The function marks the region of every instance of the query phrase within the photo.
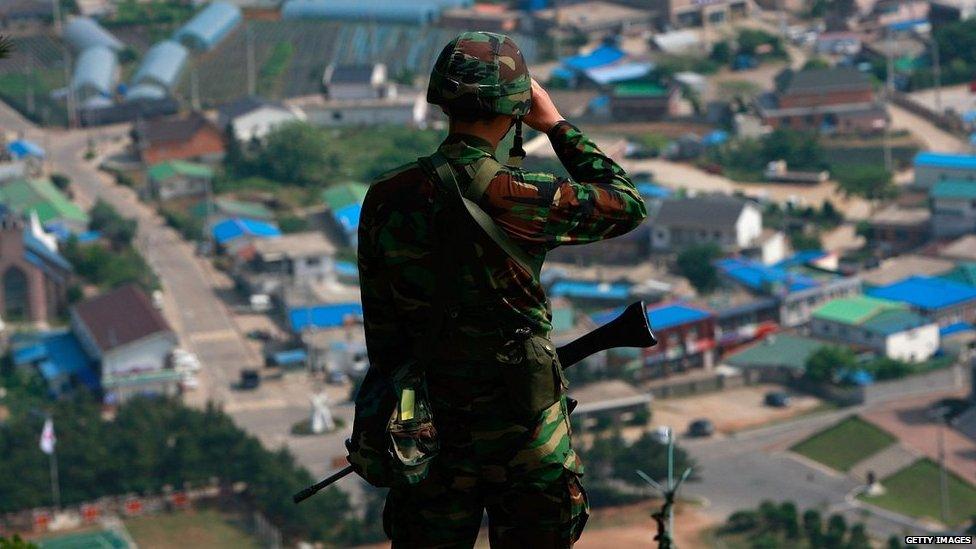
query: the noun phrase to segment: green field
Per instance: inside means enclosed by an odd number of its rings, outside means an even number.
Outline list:
[[[846,472],[856,463],[880,451],[896,442],[895,437],[875,426],[855,416],[852,416],[831,427],[812,436],[793,446],[792,451],[837,470]]]
[[[130,546],[121,536],[109,531],[95,531],[93,532],[88,532],[65,535],[41,540],[36,540],[36,544],[42,549],[128,549]]]
[[[126,520],[125,525],[136,544],[142,547],[150,547],[154,549],[184,549],[192,547],[206,547],[212,549],[256,549],[262,546],[243,529],[243,525],[232,517],[212,510],[197,510],[175,513],[138,517]]]
[[[860,500],[906,515],[919,518],[925,517],[941,521],[940,469],[938,465],[930,459],[924,458],[881,481],[886,493],[878,497],[859,496]],[[947,474],[948,502],[948,527],[963,526],[976,512],[976,488],[951,472]]]

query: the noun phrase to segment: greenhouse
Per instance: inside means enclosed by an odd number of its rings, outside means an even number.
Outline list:
[[[124,44],[91,18],[83,17],[76,17],[66,24],[63,31],[63,39],[78,53],[90,48],[100,46],[119,51],[124,48]]]
[[[420,0],[408,3],[400,1],[380,0],[289,0],[282,8],[282,19],[322,19],[338,21],[368,21],[382,23],[392,23],[426,25],[437,20],[446,0]]]
[[[111,95],[116,81],[118,64],[115,52],[106,47],[98,46],[85,49],[77,59],[71,83],[72,90],[83,98],[93,95],[100,95],[107,96]]]
[[[134,85],[146,83],[151,83],[167,90],[173,89],[179,83],[179,78],[186,63],[189,53],[185,47],[176,42],[168,40],[155,44],[146,54],[142,63],[132,79]]]
[[[241,11],[237,6],[223,2],[214,2],[201,11],[174,34],[174,39],[191,48],[204,51],[210,50],[217,46],[243,19]]]

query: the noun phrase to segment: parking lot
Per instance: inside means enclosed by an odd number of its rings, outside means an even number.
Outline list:
[[[781,386],[769,384],[763,384],[726,390],[683,398],[656,400],[652,405],[652,426],[671,426],[679,435],[684,433],[691,422],[696,419],[703,418],[711,420],[715,427],[717,433],[727,434],[777,421],[783,420],[812,410],[821,405],[821,401],[814,396],[793,394],[790,406],[783,408],[774,408],[764,404],[764,396],[770,391],[783,391]]]

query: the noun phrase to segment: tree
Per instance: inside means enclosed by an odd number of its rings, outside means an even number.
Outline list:
[[[6,36],[0,35],[0,59],[7,58],[13,50],[13,44],[11,40]]]
[[[58,173],[54,173],[49,176],[51,181],[60,191],[64,192],[68,191],[70,184],[70,178],[63,174]]]
[[[822,533],[822,518],[820,512],[814,509],[808,509],[803,513],[802,520],[802,527],[804,535],[810,543],[811,547],[819,547],[821,543]]]
[[[886,170],[883,166],[871,165],[859,165],[846,167],[835,175],[841,190],[848,196],[859,196],[869,199],[880,199],[889,198],[895,195],[897,191],[892,182],[892,173]]]
[[[712,48],[710,55],[710,58],[715,61],[722,64],[727,64],[731,62],[734,52],[730,44],[726,41],[715,42]]]
[[[15,534],[14,537],[9,539],[4,537],[0,537],[0,549],[38,549],[38,546],[30,542],[25,541]]]
[[[724,527],[725,531],[733,533],[748,532],[757,528],[760,524],[758,513],[752,510],[742,510],[732,513],[727,519]]]
[[[845,347],[830,346],[821,348],[812,354],[806,361],[804,377],[809,380],[818,383],[833,383],[837,377],[840,370],[853,368],[856,363],[856,357],[852,350]]]
[[[851,527],[848,541],[846,545],[846,549],[871,549],[871,544],[864,525],[859,523]]]
[[[824,543],[826,547],[842,547],[842,543],[847,531],[847,523],[843,516],[839,514],[832,514],[828,520],[825,534],[824,535]]]
[[[790,234],[790,239],[794,250],[817,250],[822,249],[822,243],[819,234],[815,233],[805,233],[801,231],[795,231]]]
[[[902,378],[910,374],[913,370],[912,365],[903,361],[886,357],[879,357],[865,365],[865,369],[878,381],[896,379]]]
[[[327,183],[326,178],[337,161],[329,152],[329,144],[325,133],[305,123],[293,122],[277,127],[268,134],[265,144],[255,161],[255,169],[270,179],[303,186],[308,186]]]
[[[137,228],[137,221],[133,219],[128,219],[121,216],[113,206],[103,200],[99,199],[92,208],[89,214],[90,218],[90,229],[101,232],[103,236],[112,242],[114,246],[121,247],[129,245],[136,234]]]
[[[686,277],[699,293],[706,294],[717,288],[719,284],[718,272],[713,263],[715,259],[721,257],[721,250],[717,245],[709,243],[690,247],[682,251],[677,258],[677,265],[681,274]]]
[[[802,68],[803,70],[818,69],[826,69],[831,67],[830,62],[822,57],[816,56],[817,57],[812,57],[805,62]]]
[[[762,157],[765,162],[776,160],[785,160],[789,167],[799,169],[822,169],[826,164],[823,150],[819,143],[815,134],[780,128],[775,130],[762,139]]]

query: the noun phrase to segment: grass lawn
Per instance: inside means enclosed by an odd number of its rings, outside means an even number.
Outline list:
[[[141,547],[150,547],[156,549],[185,549],[191,547],[204,547],[215,549],[257,548],[261,547],[257,540],[250,536],[234,518],[212,510],[190,510],[192,511],[138,517],[125,520],[125,525],[133,539]]]
[[[926,517],[941,521],[940,468],[932,459],[924,458],[881,481],[887,493],[877,497],[859,496],[861,500],[893,511],[917,518]],[[951,472],[947,476],[948,498],[948,526],[953,527],[964,524],[976,511],[976,488]]]
[[[126,541],[112,531],[96,531],[84,532],[52,537],[33,541],[42,549],[128,549],[129,545]]]
[[[856,463],[882,450],[895,442],[895,437],[875,426],[855,416],[846,419],[835,425],[808,438],[793,446],[790,450],[837,470],[846,472]]]

